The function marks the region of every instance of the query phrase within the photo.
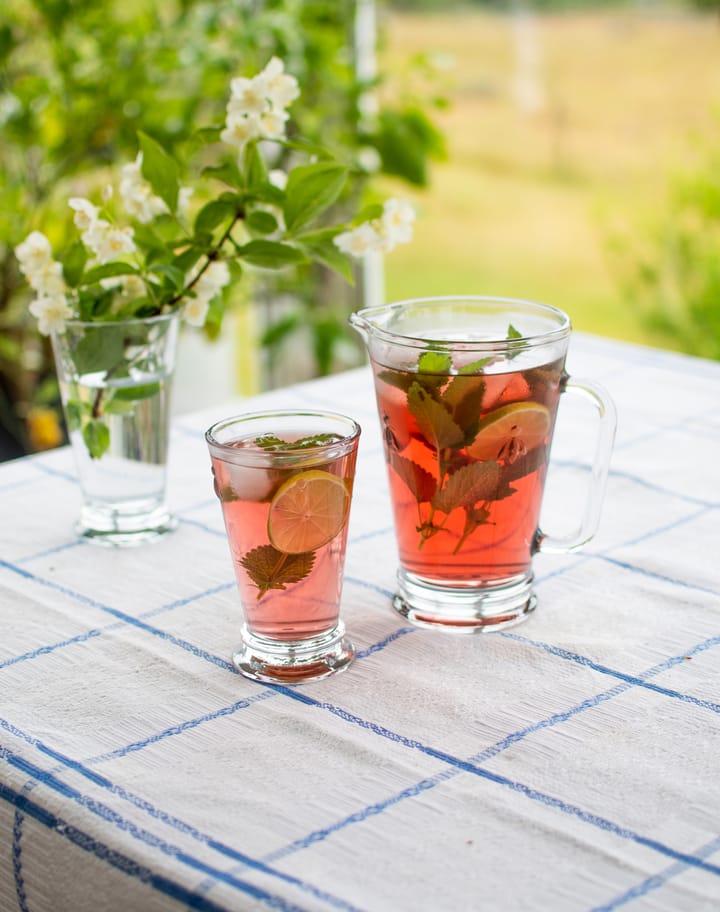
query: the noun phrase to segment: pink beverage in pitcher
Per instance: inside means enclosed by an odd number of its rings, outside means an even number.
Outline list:
[[[533,585],[532,555],[539,550],[565,552],[582,547],[597,530],[614,435],[615,413],[611,398],[596,382],[568,378],[564,368],[571,328],[567,314],[546,304],[516,299],[468,295],[416,299],[366,308],[351,315],[350,322],[364,338],[373,369],[400,560],[393,606],[400,615],[421,626],[471,633],[497,629],[522,621],[538,604]],[[597,432],[589,485],[577,528],[564,536],[547,535],[538,524],[560,393],[577,397],[595,413]]]
[[[524,371],[493,373],[464,368],[462,373],[432,373],[426,369],[438,366],[436,354],[421,355],[417,372],[391,370],[375,363],[374,369],[378,406],[384,430],[385,446],[401,563],[410,572],[435,581],[501,581],[528,571],[534,547],[553,426],[559,398],[563,364],[561,360]]]
[[[240,645],[233,653],[233,663],[244,674],[257,680],[292,683],[314,680],[348,667],[354,656],[354,647],[344,636],[344,625],[340,618],[342,579],[350,508],[360,427],[352,419],[326,412],[261,412],[220,421],[207,432],[215,490],[221,506],[244,616]]]

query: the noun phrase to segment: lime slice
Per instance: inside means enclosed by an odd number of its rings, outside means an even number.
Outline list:
[[[346,520],[350,502],[350,496],[343,480],[328,472],[319,470],[310,470],[294,476],[281,485],[272,500],[269,511],[267,527],[270,542],[277,549],[290,555],[316,550],[331,541],[341,530]]]
[[[516,402],[498,408],[490,412],[481,420],[475,439],[468,449],[468,454],[475,460],[498,460],[510,452],[510,445],[513,440],[526,452],[545,442],[550,430],[551,420],[549,409],[535,402]]]

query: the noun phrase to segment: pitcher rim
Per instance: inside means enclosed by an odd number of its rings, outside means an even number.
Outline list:
[[[525,298],[488,295],[454,294],[446,295],[414,297],[363,308],[350,315],[350,322],[360,329],[365,329],[376,338],[411,348],[450,345],[467,350],[477,349],[491,350],[542,345],[564,338],[569,334],[572,328],[569,315],[555,306]],[[558,325],[546,331],[509,338],[468,340],[454,339],[436,339],[405,333],[399,333],[372,323],[367,317],[383,311],[388,312],[411,305],[460,303],[522,306],[559,319]]]
[[[87,320],[77,317],[70,317],[64,321],[64,325],[72,327],[105,326],[118,326],[132,324],[141,324],[145,325],[150,324],[168,322],[181,316],[181,311],[177,309],[167,313],[144,317],[130,317],[119,319],[109,318],[106,320],[101,319],[91,320]]]

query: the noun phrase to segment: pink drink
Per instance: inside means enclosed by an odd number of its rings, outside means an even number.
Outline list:
[[[336,628],[338,621],[350,499],[352,491],[356,450],[329,460],[324,452],[292,450],[293,441],[312,438],[312,430],[282,437],[287,448],[275,451],[256,445],[256,436],[223,442],[226,452],[221,456],[211,453],[216,492],[220,500],[231,553],[248,629],[252,635],[282,641],[297,641],[320,636]],[[315,517],[321,528],[307,526],[314,521],[311,515],[300,517],[295,528],[287,528],[288,518],[278,516],[279,491],[292,501],[302,496],[308,484],[315,487],[324,505],[323,491],[330,487],[332,516]],[[279,534],[293,536],[289,551],[276,546]],[[304,508],[312,513],[313,505],[310,499]],[[276,540],[271,541],[271,532],[277,526]],[[332,537],[315,548],[329,533]]]
[[[384,432],[388,471],[401,564],[410,574],[439,583],[493,584],[528,572],[535,542],[552,432],[559,398],[563,365],[561,360],[538,367],[516,372],[445,374],[389,369],[373,362],[379,413]]]

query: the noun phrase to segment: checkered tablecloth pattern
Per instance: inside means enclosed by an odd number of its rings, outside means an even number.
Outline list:
[[[366,368],[179,418],[172,433],[169,499],[181,522],[175,535],[143,549],[112,552],[77,542],[72,531],[80,496],[68,449],[0,465],[0,911],[7,912],[110,912],[116,910],[434,910],[719,910],[720,890],[720,365],[578,334],[572,339],[569,369],[603,383],[617,400],[619,427],[601,529],[584,553],[536,557],[538,611],[526,624],[487,636],[459,637],[410,628],[390,610],[397,559],[370,371]],[[263,407],[328,407],[354,416],[363,427],[343,598],[343,613],[359,654],[349,672],[304,688],[262,686],[239,677],[228,662],[239,624],[238,600],[219,507],[214,498],[203,431],[217,417]],[[549,532],[573,523],[586,479],[591,426],[567,399],[562,406],[543,518]]]

